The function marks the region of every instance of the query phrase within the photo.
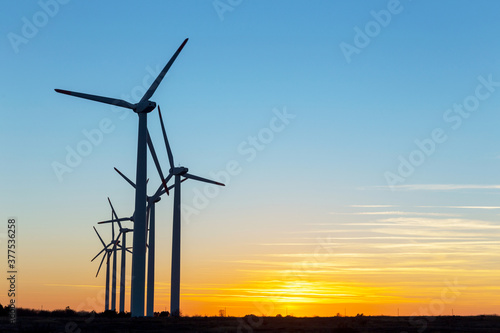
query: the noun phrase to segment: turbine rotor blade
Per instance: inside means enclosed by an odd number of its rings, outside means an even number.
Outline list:
[[[165,193],[167,193],[163,190],[162,190],[158,193],[154,195],[156,196],[160,196],[164,194]],[[166,183],[167,182],[172,178],[172,174],[169,174],[166,179]],[[168,187],[169,191],[173,189],[174,189],[175,185],[175,184]],[[184,178],[181,182],[187,179],[188,178]]]
[[[110,250],[108,251],[107,252],[107,264],[108,266],[110,261],[111,255],[111,254],[113,251],[114,250]]]
[[[158,188],[154,195],[153,194],[152,198],[156,198],[162,194],[159,193],[165,193],[164,189],[163,188],[163,184],[161,184]],[[171,190],[170,186],[169,188],[168,187],[169,191]]]
[[[152,84],[139,103],[149,100],[152,96],[161,82],[164,77],[183,48],[189,39],[187,37],[168,62],[155,80]]]
[[[103,224],[116,222],[127,221],[132,221],[134,220],[130,217],[126,217],[128,218],[122,218],[109,220],[103,221],[98,222],[98,224]]]
[[[167,195],[169,195],[169,190],[165,181],[162,170],[157,157],[149,132],[149,130],[147,130],[147,143],[151,154],[161,179]]]
[[[113,219],[118,219],[118,217],[111,202],[109,197],[107,198],[111,208],[112,209]]]
[[[119,222],[121,221],[116,220],[118,221],[115,221],[118,225],[120,233],[121,233],[122,227],[121,223]]]
[[[100,264],[96,274],[96,278],[97,277],[99,273],[105,258],[106,258],[106,256],[107,252],[105,255],[104,254]]]
[[[184,177],[189,178],[191,179],[200,181],[217,185],[221,186],[225,186],[225,184],[218,182],[214,181],[204,178],[187,173],[183,175]]]
[[[106,248],[102,249],[91,261],[91,262],[95,260],[102,252],[106,250]]]
[[[128,177],[127,177],[115,167],[115,169],[114,167],[115,171],[119,173],[132,187],[136,188],[135,182],[134,184]]]
[[[120,241],[119,239],[122,233],[121,231],[120,231],[115,241],[114,240],[114,245],[112,251],[115,251],[117,247],[118,246],[119,246]]]
[[[99,102],[113,105],[121,107],[128,108],[133,110],[135,107],[135,105],[120,99],[110,98],[101,96],[82,93],[65,90],[59,89],[55,89],[56,92],[85,99],[91,100]]]
[[[174,161],[173,156],[168,140],[166,133],[164,124],[163,119],[161,113],[160,106],[158,106],[158,110],[162,132],[167,151],[168,158],[171,170],[173,167],[174,169]]]
[[[93,227],[102,244],[104,248],[108,247],[106,245],[99,234],[95,227]]]
[[[170,174],[166,177],[165,182],[168,182],[173,176],[173,175],[169,173]],[[170,186],[169,185],[169,189],[174,187],[172,186],[174,185]]]

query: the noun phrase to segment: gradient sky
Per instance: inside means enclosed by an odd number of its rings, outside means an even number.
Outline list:
[[[181,312],[214,315],[225,306],[229,315],[289,313],[299,316],[349,314],[423,315],[500,313],[500,241],[500,130],[500,4],[493,1],[285,1],[149,1],[93,2],[44,0],[37,2],[11,2],[0,12],[2,53],[0,89],[2,105],[0,182],[2,191],[0,210],[5,232],[8,216],[18,219],[18,304],[23,307],[53,309],[67,307],[103,311],[104,273],[95,278],[98,263],[89,261],[102,247],[91,226],[111,216],[106,197],[110,196],[120,217],[133,215],[134,190],[113,171],[115,166],[134,180],[138,118],[131,111],[54,93],[54,87],[135,101],[185,38],[190,39],[152,99],[161,105],[176,163],[186,166],[195,174],[224,181],[228,186],[219,190],[189,181],[183,184]],[[172,197],[164,197],[157,207],[156,311],[169,309]],[[156,110],[149,115],[148,126],[166,172],[168,166]],[[149,194],[161,183],[149,158]],[[90,146],[84,133],[93,133],[104,124],[107,131]],[[68,150],[87,149],[84,156],[67,163]],[[100,225],[97,230],[109,241],[110,227]],[[69,167],[59,177],[53,165]]]

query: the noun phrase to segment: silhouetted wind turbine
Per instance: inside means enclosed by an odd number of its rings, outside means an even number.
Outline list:
[[[136,180],[135,211],[135,223],[133,241],[132,273],[131,294],[131,317],[140,317],[144,316],[146,252],[146,203],[147,153],[147,114],[153,110],[156,106],[155,102],[149,100],[153,95],[164,77],[188,40],[186,38],[138,103],[132,104],[123,100],[58,89],[55,89],[56,92],[130,109],[137,113],[139,117]],[[162,179],[165,189],[168,193],[166,182]]]
[[[125,276],[126,256],[126,251],[130,252],[126,247],[126,234],[133,231],[133,229],[123,228],[120,222],[123,221],[133,221],[133,217],[125,218],[119,218],[108,196],[108,201],[112,210],[112,219],[107,221],[98,222],[98,224],[111,223],[117,223],[119,228],[119,234],[117,238],[118,240],[120,235],[122,236],[122,243],[121,247],[122,251],[121,257],[120,286],[120,308],[119,312],[124,312],[125,296]],[[114,260],[113,267],[112,297],[112,310],[116,310],[116,250],[115,248],[113,259]],[[113,231],[114,234],[114,228]]]
[[[93,227],[103,246],[103,248],[91,261],[95,260],[100,254],[104,252],[103,256],[96,274],[96,278],[99,273],[103,263],[105,259],[107,259],[106,266],[106,279],[105,300],[105,311],[109,310],[109,303],[110,271],[109,262],[111,254],[119,241],[114,239],[114,234],[110,243],[106,245],[99,234],[95,227]],[[113,244],[113,248],[108,248]]]
[[[146,314],[149,318],[154,316],[154,294],[155,272],[155,204],[161,200],[160,196],[167,192],[163,190],[162,185],[160,185],[154,195],[147,197],[147,221],[149,221],[149,231],[148,254],[148,261],[147,268],[148,266],[147,279],[147,299]],[[148,133],[148,144],[154,160],[157,161],[157,157]],[[135,188],[135,185],[132,181],[116,168],[115,169],[131,186]],[[174,186],[166,187],[170,191]],[[182,181],[186,180],[188,178],[184,178]]]
[[[174,197],[173,220],[172,248],[171,289],[171,303],[170,312],[172,316],[179,316],[180,290],[180,260],[181,238],[181,181],[182,183],[181,176],[187,179],[191,179],[221,186],[224,186],[224,184],[197,176],[188,173],[188,168],[180,166],[175,168],[173,156],[166,133],[161,113],[160,107],[158,105],[158,110],[162,132],[167,152],[170,167],[169,174],[165,180],[166,183],[170,178],[174,177]]]

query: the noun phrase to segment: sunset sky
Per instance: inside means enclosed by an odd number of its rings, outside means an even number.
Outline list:
[[[56,88],[120,98],[135,103],[186,37],[188,42],[151,100],[160,105],[176,163],[188,167],[191,173],[226,183],[224,189],[190,181],[183,183],[182,197],[181,310],[184,315],[214,315],[226,307],[228,315],[263,315],[330,316],[338,314],[399,315],[500,314],[500,43],[500,3],[489,1],[367,1],[245,0],[88,2],[63,0],[45,0],[28,2],[10,2],[0,13],[2,55],[0,89],[2,117],[0,124],[1,246],[6,251],[7,218],[17,219],[18,307],[104,311],[104,271],[96,278],[98,262],[89,262],[102,248],[92,226],[109,242],[112,228],[96,223],[111,218],[108,196],[121,218],[134,214],[134,190],[113,170],[115,166],[134,180],[137,143],[137,116],[131,111],[55,93]],[[173,196],[164,196],[157,206],[156,311],[169,310],[172,209]],[[148,117],[148,127],[165,172],[169,169],[156,109]],[[149,195],[161,184],[152,160],[148,157]],[[0,304],[10,301],[3,292]],[[0,265],[6,271],[6,255]],[[1,288],[9,289],[5,278]]]

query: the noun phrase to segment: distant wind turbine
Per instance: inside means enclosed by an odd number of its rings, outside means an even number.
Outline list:
[[[58,89],[55,89],[56,92],[130,109],[137,113],[139,118],[136,178],[135,213],[135,224],[133,238],[132,276],[131,291],[131,317],[140,317],[144,316],[144,311],[146,263],[146,203],[147,153],[147,114],[156,107],[156,103],[150,100],[157,88],[188,40],[189,39],[185,39],[155,80],[138,103],[133,104],[123,100]],[[166,183],[162,177],[163,185],[168,193]]]
[[[125,287],[126,255],[126,251],[129,251],[126,246],[126,234],[133,231],[133,229],[125,228],[122,226],[121,221],[133,221],[133,217],[123,218],[119,218],[108,196],[108,201],[110,205],[112,212],[112,219],[107,221],[98,222],[98,224],[111,223],[117,223],[119,228],[119,234],[117,238],[118,240],[121,234],[122,238],[121,247],[122,252],[121,256],[120,275],[120,305],[119,311],[120,313],[124,312],[125,296]],[[116,249],[115,248],[113,255],[113,266],[112,299],[112,310],[115,312],[116,308]],[[113,231],[114,234],[114,228]]]
[[[110,309],[109,304],[110,277],[110,269],[109,265],[110,257],[113,252],[119,241],[113,237],[110,243],[106,245],[99,234],[96,228],[93,227],[103,246],[103,249],[90,261],[94,261],[103,252],[103,256],[96,274],[96,278],[97,277],[104,261],[106,258],[106,273],[105,306],[106,311]],[[112,246],[112,248],[108,247]]]
[[[147,196],[147,221],[149,221],[149,230],[148,253],[148,261],[147,268],[148,266],[147,279],[147,299],[146,316],[150,317],[154,317],[154,294],[155,272],[155,204],[161,200],[161,195],[166,193],[161,184],[153,196]],[[148,145],[154,160],[157,162],[156,154],[148,133]],[[115,171],[119,173],[132,187],[136,187],[134,183],[120,171],[115,167]],[[167,188],[169,191],[175,187],[173,185]],[[184,178],[182,181],[186,180],[188,178]]]

